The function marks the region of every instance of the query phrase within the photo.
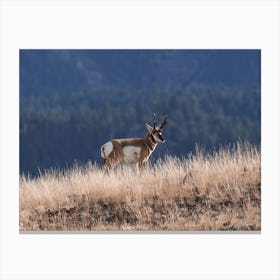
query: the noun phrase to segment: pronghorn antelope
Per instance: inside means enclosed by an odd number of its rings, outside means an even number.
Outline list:
[[[154,113],[153,127],[146,123],[146,127],[148,131],[144,138],[113,139],[104,144],[101,148],[101,156],[103,159],[103,167],[107,172],[115,167],[118,163],[135,164],[141,168],[144,162],[147,161],[151,154],[154,150],[158,143],[164,143],[165,141],[162,135],[162,129],[167,123],[167,116],[165,116],[164,121],[158,126],[157,126],[155,114]]]

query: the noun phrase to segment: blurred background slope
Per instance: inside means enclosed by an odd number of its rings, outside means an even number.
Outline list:
[[[154,159],[167,153],[172,155],[183,156],[193,151],[197,142],[208,150],[240,140],[260,145],[260,119],[261,97],[260,92],[261,54],[260,50],[20,50],[20,172],[36,175],[39,169],[70,167],[74,162],[84,163],[90,160],[100,162],[100,146],[110,138],[141,137],[145,135],[145,122],[152,122],[152,112],[156,112],[160,122],[164,114],[168,114],[169,122],[164,131],[166,143],[158,146],[152,157]]]

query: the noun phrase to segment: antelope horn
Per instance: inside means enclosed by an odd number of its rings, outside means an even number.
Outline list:
[[[156,115],[154,112],[153,117],[153,128],[156,129],[156,123],[157,125],[156,120]]]
[[[167,123],[167,115],[165,115],[164,120],[160,126],[159,125],[159,129],[162,129]]]

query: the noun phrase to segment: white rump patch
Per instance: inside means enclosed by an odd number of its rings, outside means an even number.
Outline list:
[[[136,163],[140,157],[141,148],[140,147],[132,146],[126,146],[124,147],[123,148],[124,162],[127,163]]]
[[[111,141],[110,141],[106,143],[101,147],[101,157],[105,159],[106,158],[108,157],[113,150],[113,145]]]

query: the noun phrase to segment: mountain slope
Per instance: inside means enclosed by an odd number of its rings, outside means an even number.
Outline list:
[[[83,91],[92,91],[97,88],[110,87],[141,89],[162,88],[169,86],[183,87],[194,84],[211,85],[242,86],[260,85],[260,50],[254,50],[20,50],[20,90],[21,96],[44,95],[53,93],[64,94]]]

